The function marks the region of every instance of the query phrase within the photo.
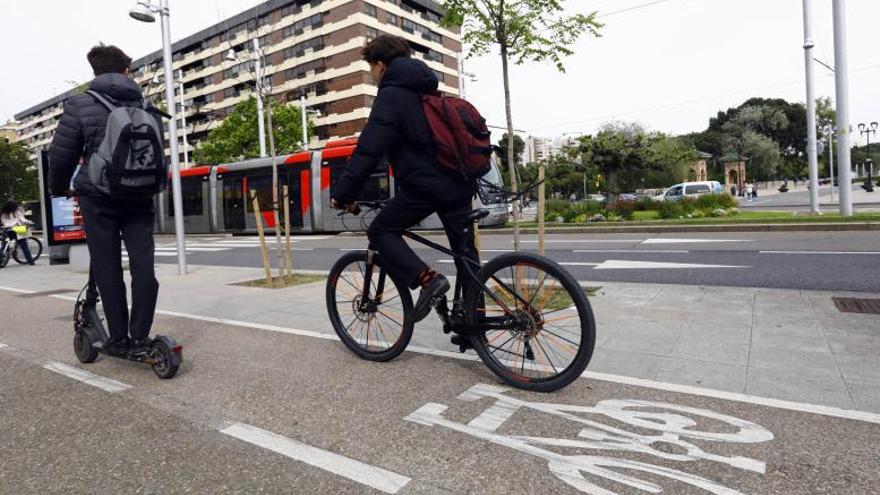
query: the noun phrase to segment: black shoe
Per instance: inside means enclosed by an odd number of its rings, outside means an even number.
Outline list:
[[[102,347],[106,354],[118,357],[122,357],[127,355],[129,351],[130,347],[130,342],[128,338],[126,338],[115,340],[110,340],[105,343]]]
[[[141,355],[146,354],[150,351],[153,341],[149,338],[145,338],[147,339],[134,340],[131,342],[131,346],[129,350],[129,355]]]
[[[418,322],[424,319],[429,313],[435,298],[444,294],[450,289],[450,285],[446,277],[441,274],[436,274],[421,290],[419,297],[414,308],[414,322]]]

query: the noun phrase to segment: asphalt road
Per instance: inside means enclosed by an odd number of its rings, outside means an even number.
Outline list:
[[[621,282],[776,288],[880,293],[880,236],[875,232],[807,232],[802,233],[596,234],[558,234],[548,236],[546,255],[562,264],[580,280],[587,282]],[[212,238],[194,237],[188,240],[188,263],[207,265],[260,267],[261,260],[257,237]],[[359,234],[338,236],[295,236],[294,268],[327,271],[345,250],[364,249],[367,239]],[[481,235],[482,257],[488,259],[513,250],[511,235]],[[452,274],[451,258],[421,246],[415,246],[418,253],[426,262]],[[158,241],[157,258],[159,262],[174,263],[176,254],[173,239],[163,238]],[[536,236],[523,236],[523,250],[537,250]],[[443,236],[434,236],[434,241],[445,242]]]
[[[178,317],[158,316],[157,328],[174,328],[176,338],[185,344],[186,360],[177,379],[160,381],[141,365],[105,358],[86,366],[75,361],[71,347],[70,302],[45,296],[0,293],[0,306],[20,308],[6,313],[0,333],[0,490],[4,493],[225,493],[558,494],[715,493],[719,494],[876,493],[879,460],[880,416],[608,376],[588,376],[555,394],[524,393],[499,386],[482,364],[435,353],[407,353],[391,363],[365,363],[327,337],[260,330]]]

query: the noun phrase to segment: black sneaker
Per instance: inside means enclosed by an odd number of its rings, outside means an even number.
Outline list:
[[[450,289],[450,285],[446,277],[441,274],[436,274],[421,290],[419,297],[414,308],[414,322],[418,322],[424,319],[429,313],[433,302],[435,298],[446,293]]]
[[[133,340],[130,347],[129,352],[130,355],[141,355],[146,354],[150,351],[153,341],[149,338],[138,340]]]
[[[106,354],[113,356],[120,357],[126,356],[128,354],[130,347],[130,342],[127,337],[119,340],[110,340],[103,344],[102,348]]]

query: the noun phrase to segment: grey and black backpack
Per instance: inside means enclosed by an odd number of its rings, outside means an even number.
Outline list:
[[[97,189],[112,197],[127,198],[155,195],[166,187],[168,174],[163,145],[163,130],[153,113],[150,112],[145,100],[137,106],[115,105],[102,95],[92,90],[85,91],[110,111],[107,121],[104,137],[98,148],[91,156],[86,166],[89,179]]]

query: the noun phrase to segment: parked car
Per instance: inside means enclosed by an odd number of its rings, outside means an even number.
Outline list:
[[[676,201],[684,197],[697,197],[708,194],[720,194],[724,191],[722,185],[716,181],[706,181],[704,182],[688,182],[677,184],[665,190],[664,193],[653,198],[658,201]]]

